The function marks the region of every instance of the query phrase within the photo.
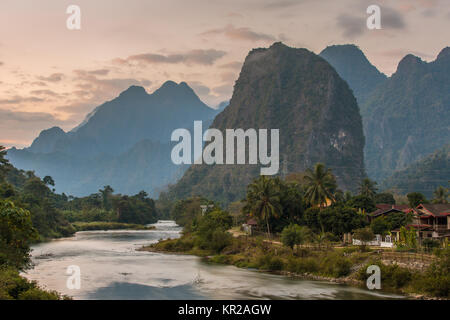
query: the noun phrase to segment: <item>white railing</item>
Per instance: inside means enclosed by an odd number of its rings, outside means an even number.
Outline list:
[[[360,245],[377,246],[390,248],[394,247],[394,245],[390,236],[386,236],[384,242],[383,240],[381,236],[382,235],[376,235],[376,237],[374,240],[366,242],[360,241],[362,240],[354,239],[352,241],[353,245]]]

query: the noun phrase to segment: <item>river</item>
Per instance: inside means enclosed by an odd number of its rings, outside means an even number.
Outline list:
[[[162,239],[179,237],[181,229],[172,221],[160,221],[155,224],[156,229],[140,231],[125,230],[115,231],[96,231],[78,232],[74,237],[55,240],[33,246],[32,259],[35,266],[25,274],[28,279],[35,280],[43,287],[79,299],[397,299],[403,297],[391,294],[320,281],[301,280],[234,267],[207,263],[195,256],[166,254],[136,251],[136,249]],[[79,266],[81,273],[81,289],[68,289],[66,284],[68,277],[67,268],[72,265]]]

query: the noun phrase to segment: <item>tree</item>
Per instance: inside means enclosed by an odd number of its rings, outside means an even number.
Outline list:
[[[375,203],[372,197],[370,197],[363,195],[359,195],[354,197],[346,204],[353,208],[360,209],[366,213],[373,212],[376,208]]]
[[[55,183],[52,177],[50,176],[46,176],[43,178],[43,182],[48,186],[50,185],[51,186],[55,186]]]
[[[364,228],[362,228],[354,230],[353,238],[360,240],[362,244],[362,249],[364,250],[367,243],[368,242],[372,241],[374,238],[374,234],[372,230],[368,227]]]
[[[245,208],[246,212],[250,212],[261,221],[265,221],[266,224],[268,237],[270,238],[270,232],[269,219],[273,217],[279,217],[282,212],[282,208],[280,204],[280,198],[279,189],[274,180],[269,178],[266,176],[261,176],[257,179],[256,179],[248,186],[246,200],[247,203]]]
[[[447,200],[449,193],[448,189],[443,187],[444,186],[440,186],[434,191],[433,195],[434,195],[433,203],[441,204],[445,204],[448,203],[448,200]]]
[[[396,203],[395,199],[393,195],[393,194],[385,192],[386,193],[379,193],[375,195],[374,200],[376,204],[390,204],[395,205]]]
[[[104,186],[104,188],[99,190],[100,193],[102,197],[103,207],[105,210],[109,210],[110,208],[110,198],[114,191],[112,187],[108,185],[106,186]]]
[[[385,217],[378,217],[371,222],[370,227],[374,234],[379,234],[383,235],[387,233],[387,232],[391,230],[391,226]]]
[[[419,204],[424,203],[428,203],[428,202],[425,196],[422,194],[418,192],[411,192],[413,193],[408,193],[407,196],[410,207],[413,208],[417,207]]]
[[[368,178],[366,178],[362,180],[359,186],[359,194],[373,199],[377,191],[376,184],[377,186],[377,182],[373,181],[370,179]]]
[[[24,189],[25,193],[32,195],[36,198],[38,199],[42,199],[49,195],[50,191],[46,184],[39,178],[34,176],[34,177],[28,179],[24,185]]]
[[[304,179],[306,184],[305,197],[310,204],[314,206],[315,205],[321,209],[326,206],[328,200],[334,202],[335,200],[334,193],[337,187],[336,179],[332,173],[331,169],[327,169],[323,163],[317,163],[314,168],[314,170],[307,169]]]
[[[295,245],[297,245],[303,243],[308,240],[311,236],[311,232],[310,232],[309,228],[308,228],[304,226],[300,226],[295,224],[292,224],[284,228],[281,234],[281,241],[285,246],[289,247],[293,250]]]
[[[0,181],[3,180],[7,171],[9,166],[9,162],[5,157],[7,153],[5,150],[5,147],[4,147],[0,145]]]
[[[29,244],[38,238],[38,234],[32,225],[31,215],[29,211],[22,208],[18,207],[11,201],[0,200],[0,266],[10,266],[18,269],[22,269],[29,266],[30,260],[29,254],[30,252]]]

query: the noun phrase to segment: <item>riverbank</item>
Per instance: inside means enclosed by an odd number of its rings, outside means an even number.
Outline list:
[[[414,299],[448,299],[448,276],[434,275],[435,270],[449,268],[445,261],[437,261],[433,266],[433,271],[430,266],[425,270],[421,271],[397,265],[396,261],[388,261],[377,251],[362,251],[357,247],[329,248],[300,247],[295,250],[265,241],[261,238],[241,237],[233,238],[232,243],[219,252],[203,249],[196,246],[194,236],[188,234],[178,239],[169,239],[138,249],[144,251],[178,254],[188,254],[203,257],[207,262],[231,265],[241,268],[255,269],[259,271],[273,273],[306,280],[316,280],[344,284],[356,287],[363,288],[369,275],[366,272],[368,266],[374,264],[379,266],[381,270],[381,280],[383,291],[401,294]]]
[[[125,223],[113,222],[109,222],[95,221],[93,222],[76,222],[72,223],[72,225],[76,231],[76,232],[81,231],[97,231],[104,230],[102,231],[115,230],[123,230],[127,229],[132,230],[153,230],[156,228],[153,226],[138,224]]]

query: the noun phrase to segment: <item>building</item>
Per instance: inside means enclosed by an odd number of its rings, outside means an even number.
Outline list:
[[[377,210],[376,210],[372,212],[367,215],[369,222],[379,217],[385,216],[390,214],[393,213],[407,213],[405,214],[412,212],[412,209],[407,205],[402,205],[382,204],[376,204]]]
[[[428,238],[442,241],[447,238],[450,238],[450,204],[419,204],[416,208],[412,209],[407,205],[376,204],[377,210],[368,214],[368,218],[369,222],[379,217],[386,216],[393,213],[397,213],[412,214],[412,222],[404,227],[408,230],[415,229],[416,230],[419,241]],[[396,229],[391,231],[392,239],[400,240],[400,229]]]
[[[420,237],[423,238],[432,238],[439,239],[446,238],[450,237],[450,204],[420,204],[414,209],[413,224],[418,227],[419,232],[421,232]]]

